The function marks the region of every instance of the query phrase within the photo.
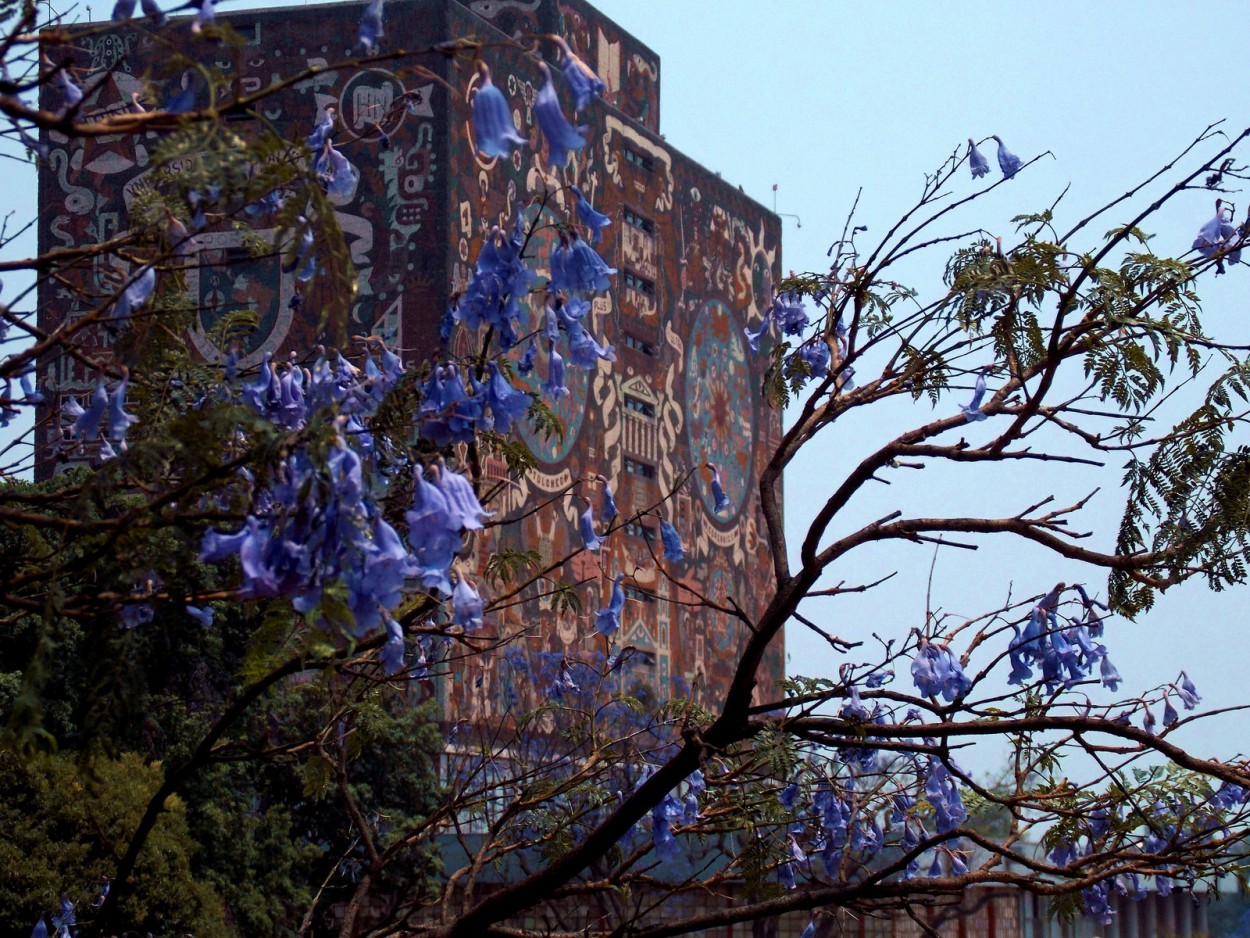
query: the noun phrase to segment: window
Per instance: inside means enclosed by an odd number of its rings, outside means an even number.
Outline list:
[[[638,351],[645,355],[652,357],[656,356],[657,352],[656,348],[653,344],[628,333],[624,333],[623,343],[625,346]]]
[[[624,405],[627,410],[649,417],[653,417],[657,414],[654,405],[640,398],[625,393],[624,398]]]
[[[626,598],[642,604],[653,604],[656,599],[654,594],[631,585],[623,587]]]
[[[244,246],[231,246],[225,248],[223,262],[225,266],[242,265],[249,265],[255,262],[256,259],[249,248]]]
[[[624,463],[624,471],[648,479],[656,479],[656,466],[625,456]]]
[[[645,278],[626,270],[624,273],[624,282],[627,288],[632,289],[649,297],[654,297],[655,291],[655,286],[653,282]]]
[[[635,520],[628,522],[624,525],[625,532],[629,535],[652,544],[656,536],[656,532],[655,528]]]
[[[655,229],[654,222],[636,213],[628,208],[623,209],[623,217],[625,222],[649,235],[654,235]]]
[[[649,157],[625,145],[624,150],[624,161],[648,173],[654,169],[654,161]]]

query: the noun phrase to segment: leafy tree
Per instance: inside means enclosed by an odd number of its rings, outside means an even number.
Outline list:
[[[69,466],[47,482],[24,480],[29,459],[9,465],[0,493],[0,696],[6,925],[16,929],[44,914],[92,935],[144,928],[171,934],[668,935],[825,909],[876,915],[961,896],[972,884],[1004,884],[1056,896],[1105,922],[1112,895],[1191,888],[1240,872],[1250,769],[1190,754],[1171,735],[1200,697],[1182,671],[1172,684],[1120,696],[1111,618],[1148,610],[1158,591],[1196,576],[1218,589],[1242,582],[1247,531],[1246,352],[1203,329],[1198,286],[1222,271],[1236,277],[1245,230],[1219,203],[1185,258],[1153,254],[1144,224],[1181,192],[1233,186],[1246,136],[1207,129],[1161,172],[1088,217],[1065,222],[1056,206],[1018,217],[1015,243],[1005,247],[976,226],[977,201],[1000,183],[972,141],[928,176],[915,206],[871,246],[850,216],[828,272],[788,278],[746,338],[769,363],[765,392],[794,417],[757,482],[774,583],[759,616],[728,595],[691,595],[682,601],[742,624],[732,683],[664,699],[635,671],[640,653],[616,639],[628,607],[621,577],[587,620],[597,651],[570,661],[484,623],[506,605],[582,609],[569,558],[501,548],[478,567],[473,558],[494,497],[482,460],[496,455],[517,475],[532,463],[509,429],[522,419],[557,435],[562,362],[597,369],[609,352],[579,321],[589,295],[607,288],[611,273],[579,234],[601,224],[592,209],[551,223],[518,210],[516,230],[484,233],[471,280],[445,324],[474,338],[472,353],[406,368],[382,338],[350,336],[353,272],[332,203],[357,172],[334,146],[335,113],[316,128],[268,127],[246,143],[224,122],[281,89],[245,93],[199,57],[173,60],[183,76],[158,107],[83,116],[83,75],[65,53],[82,36],[28,4],[10,9],[0,113],[37,161],[46,140],[155,133],[152,185],[136,195],[131,229],[110,242],[5,263],[65,289],[84,311],[46,327],[31,317],[29,289],[0,306],[0,420],[34,423]],[[886,623],[871,649],[829,631],[827,602],[876,585],[855,580],[854,557],[883,542],[969,546],[1024,539],[1070,562],[1075,580],[1107,575],[1106,602],[1095,587],[1038,584],[970,619],[938,614]],[[276,254],[317,299],[322,349],[240,374],[236,357],[208,365],[171,340],[188,321],[187,239],[204,224],[246,232],[259,217],[274,237],[246,236],[254,255]],[[1008,516],[919,516],[901,511],[859,524],[850,508],[869,482],[931,464],[970,474],[978,464],[1080,466],[1123,459],[1125,511],[1114,547],[1100,550],[1074,527],[1086,500],[1060,507],[1038,492]],[[897,400],[933,408],[861,448],[853,470],[832,482],[801,544],[786,543],[778,482],[797,454],[859,409]],[[812,629],[842,661],[838,679],[794,678],[774,700],[758,693],[770,645],[786,625]],[[524,48],[458,36],[431,49],[384,51],[381,0],[361,18],[358,65],[377,54],[418,69],[417,55],[472,64]],[[83,357],[101,376],[91,399],[52,411],[31,371],[54,355]],[[470,720],[436,708],[439,692],[487,667],[512,704],[504,719]],[[470,113],[482,153],[503,157],[524,140],[486,68]],[[525,59],[544,86],[533,105],[552,162],[579,145],[541,61]],[[992,736],[1011,746],[1011,769],[1003,783],[985,788],[958,765],[959,745]],[[595,520],[598,481],[575,480],[585,551],[639,517]],[[602,86],[562,40],[539,37],[582,107]],[[895,277],[908,256],[952,250],[942,286],[913,288]],[[207,1],[196,14],[192,54],[238,43]],[[550,366],[541,396],[514,386],[542,337]],[[88,272],[106,254],[126,259],[126,280],[101,293]],[[548,291],[528,269],[547,224],[556,224]],[[681,531],[661,526],[663,572],[680,587]],[[247,315],[220,320],[221,345],[248,335]],[[1065,755],[1082,752],[1094,769],[1078,782],[1067,777]],[[1189,397],[1171,430],[1147,419]],[[1004,177],[1029,170],[999,142]],[[535,322],[521,302],[532,293],[551,309]],[[728,892],[733,903],[681,903]]]

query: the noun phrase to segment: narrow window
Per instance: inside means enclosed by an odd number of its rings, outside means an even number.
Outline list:
[[[654,297],[655,293],[655,286],[652,281],[626,270],[624,273],[624,282],[626,287],[634,290],[648,297]]]
[[[656,598],[653,593],[643,590],[634,586],[625,586],[624,590],[626,598],[642,604],[653,604]]]
[[[623,211],[623,217],[625,222],[633,227],[638,229],[649,235],[654,235],[655,230],[655,226],[654,222],[626,207]]]
[[[626,162],[648,173],[654,170],[654,161],[649,157],[625,145],[624,150],[624,158]]]
[[[625,346],[636,350],[647,356],[655,357],[657,353],[656,347],[653,344],[626,332],[623,341]]]
[[[654,417],[656,413],[654,405],[640,398],[627,394],[624,397],[624,405],[627,410],[649,417]]]
[[[654,465],[627,457],[624,458],[624,471],[648,479],[656,479],[656,469]]]

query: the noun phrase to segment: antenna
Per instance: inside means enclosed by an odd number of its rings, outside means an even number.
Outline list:
[[[786,218],[786,217],[795,219],[797,228],[802,228],[801,219],[797,214],[789,213],[781,213],[777,211],[777,203],[778,183],[772,184],[773,202],[773,213],[781,217]]]

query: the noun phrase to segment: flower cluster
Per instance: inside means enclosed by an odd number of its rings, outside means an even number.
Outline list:
[[[911,667],[912,678],[919,692],[926,696],[941,697],[950,703],[965,694],[971,687],[971,681],[964,672],[961,662],[947,646],[922,639]]]
[[[1117,688],[1120,677],[1107,656],[1107,647],[1092,640],[1103,635],[1103,621],[1094,608],[1102,605],[1089,599],[1082,589],[1084,613],[1082,618],[1061,625],[1057,610],[1060,595],[1065,591],[1064,583],[1055,586],[1031,611],[1023,632],[1018,625],[1012,625],[1015,635],[1009,646],[1009,658],[1011,663],[1010,684],[1022,684],[1033,678],[1032,666],[1041,666],[1041,678],[1052,692],[1062,687],[1069,687],[1090,677],[1094,665],[1099,663],[1102,682],[1112,690]]]
[[[438,459],[430,467],[414,466],[412,507],[406,512],[407,542],[383,516],[378,499],[380,470],[367,419],[405,374],[399,357],[383,345],[379,361],[370,351],[362,370],[340,355],[319,357],[309,370],[293,362],[281,368],[267,355],[254,380],[217,395],[236,400],[276,426],[303,433],[268,473],[267,483],[257,486],[250,472],[243,471],[251,507],[241,528],[233,531],[210,530],[204,535],[199,556],[208,563],[237,558],[242,572],[241,595],[248,598],[284,596],[312,625],[362,638],[383,627],[389,637],[381,656],[389,673],[402,668],[404,644],[402,629],[392,616],[403,596],[415,586],[452,598],[452,623],[470,631],[482,625],[483,602],[474,585],[461,576],[453,587],[451,578],[463,531],[479,530],[489,514],[481,505],[470,482]],[[443,442],[459,419],[480,430],[488,420],[510,424],[530,398],[511,389],[495,370],[474,399],[467,395],[453,366],[444,366],[430,379],[442,389],[433,393],[428,385],[419,424],[423,436]],[[448,386],[459,387],[460,396],[449,396]],[[90,422],[90,409],[80,419]]]
[[[534,276],[524,262],[521,253],[526,238],[519,212],[516,227],[511,238],[506,238],[498,227],[492,228],[484,241],[475,265],[473,274],[463,295],[453,299],[449,314],[442,327],[442,339],[448,341],[453,323],[463,323],[469,330],[476,330],[483,324],[495,329],[501,349],[508,350],[517,343],[516,321],[522,314],[520,303],[527,295]]]
[[[507,157],[513,148],[527,142],[518,130],[505,95],[492,81],[489,68],[483,63],[478,63],[481,80],[472,104],[472,122],[478,152],[487,157]],[[545,80],[533,103],[534,118],[547,145],[548,162],[552,169],[559,169],[567,165],[569,154],[578,152],[585,147],[584,128],[574,127],[564,115],[549,66],[540,60],[539,67]],[[556,37],[562,59],[562,73],[575,97],[575,110],[579,111],[605,90],[606,85],[570,48],[562,38]]]
[[[1022,167],[1022,160],[1010,151],[996,134],[991,137],[998,145],[997,156],[999,166],[1004,178],[1011,179]],[[989,171],[989,165],[987,160],[977,147],[973,139],[968,138],[968,159],[971,172],[974,179],[987,175]]]
[[[791,336],[801,335],[803,331],[809,324],[810,320],[803,306],[801,296],[793,292],[785,292],[776,296],[765,310],[763,319],[758,329],[753,332],[746,326],[743,331],[753,352],[759,352],[759,341],[774,322],[781,334]]]
[[[497,363],[487,362],[482,382],[469,369],[464,377],[454,362],[434,367],[422,390],[422,401],[418,414],[418,429],[421,436],[440,448],[453,443],[470,442],[484,431],[509,432],[514,423],[525,416],[533,399],[528,393],[518,390],[505,378]]]
[[[1217,199],[1215,204],[1216,212],[1214,217],[1202,226],[1192,245],[1203,257],[1216,260],[1217,275],[1225,273],[1224,263],[1239,264],[1241,257],[1241,250],[1245,241],[1244,231],[1236,228],[1232,223],[1231,211],[1224,206],[1222,200]]]

